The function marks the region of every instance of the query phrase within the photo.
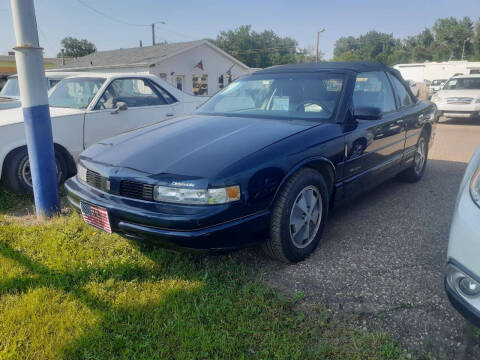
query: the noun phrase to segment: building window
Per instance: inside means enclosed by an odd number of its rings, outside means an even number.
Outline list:
[[[202,75],[193,75],[192,79],[193,91],[194,95],[199,95],[197,96],[204,95],[208,95],[208,75],[204,74]]]
[[[177,89],[183,91],[183,86],[184,76],[182,75],[177,75],[176,78],[176,85]]]
[[[222,75],[220,75],[218,81],[218,87],[220,90],[224,88],[224,76]]]
[[[167,81],[167,74],[165,73],[160,73],[159,75],[160,79],[165,80],[163,81]]]

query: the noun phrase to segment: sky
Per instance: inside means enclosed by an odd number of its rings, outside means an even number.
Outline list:
[[[156,41],[174,42],[195,40],[203,38],[215,38],[220,31],[232,29],[250,23],[255,31],[272,30],[281,36],[288,36],[296,39],[301,47],[314,49],[317,30],[325,28],[320,37],[320,51],[324,53],[326,59],[332,58],[335,40],[344,36],[358,36],[372,30],[389,33],[399,38],[415,35],[427,27],[431,27],[437,18],[470,16],[476,21],[480,15],[480,0],[334,0],[238,0],[169,0],[35,0],[40,45],[45,48],[45,56],[56,56],[60,48],[60,40],[68,36],[90,40],[101,50],[136,47],[141,39],[144,45],[151,45],[152,41],[150,23],[163,21],[167,24],[156,24]],[[0,54],[6,54],[15,44],[9,0],[0,0]]]

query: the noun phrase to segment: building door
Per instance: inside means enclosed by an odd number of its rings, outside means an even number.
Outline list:
[[[184,75],[176,75],[176,80],[175,84],[177,88],[177,89],[183,91],[184,85]]]

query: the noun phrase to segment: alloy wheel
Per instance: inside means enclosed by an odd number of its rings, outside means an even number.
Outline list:
[[[30,164],[28,159],[21,164],[20,171],[20,175],[25,184],[26,184],[30,187],[33,187],[32,180],[31,169]],[[62,175],[61,171],[59,171],[59,165],[57,160],[56,159],[56,164],[57,180],[60,180]]]
[[[426,157],[426,144],[425,140],[422,136],[418,141],[417,147],[414,158],[415,166],[415,172],[419,175],[422,171],[425,163]]]
[[[297,196],[293,205],[290,215],[290,236],[294,246],[298,248],[305,248],[314,240],[318,232],[321,222],[323,209],[322,198],[318,189],[314,186],[311,185],[304,188]]]

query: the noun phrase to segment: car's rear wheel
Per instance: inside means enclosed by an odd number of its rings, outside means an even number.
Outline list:
[[[270,229],[270,237],[263,246],[265,252],[270,256],[281,261],[289,263],[299,262],[311,254],[319,244],[328,213],[329,194],[327,185],[322,175],[312,169],[305,168],[300,170],[289,179],[282,188],[273,206]]]
[[[425,133],[422,133],[417,143],[412,166],[400,173],[400,180],[408,182],[415,182],[419,181],[422,177],[425,171],[427,163],[428,157],[428,139]]]
[[[5,178],[7,186],[16,193],[23,194],[32,192],[33,189],[31,172],[27,149],[25,148],[21,148],[16,150],[11,154],[8,157],[5,164]],[[58,182],[63,183],[66,178],[68,170],[65,159],[61,155],[56,153],[55,156]]]

